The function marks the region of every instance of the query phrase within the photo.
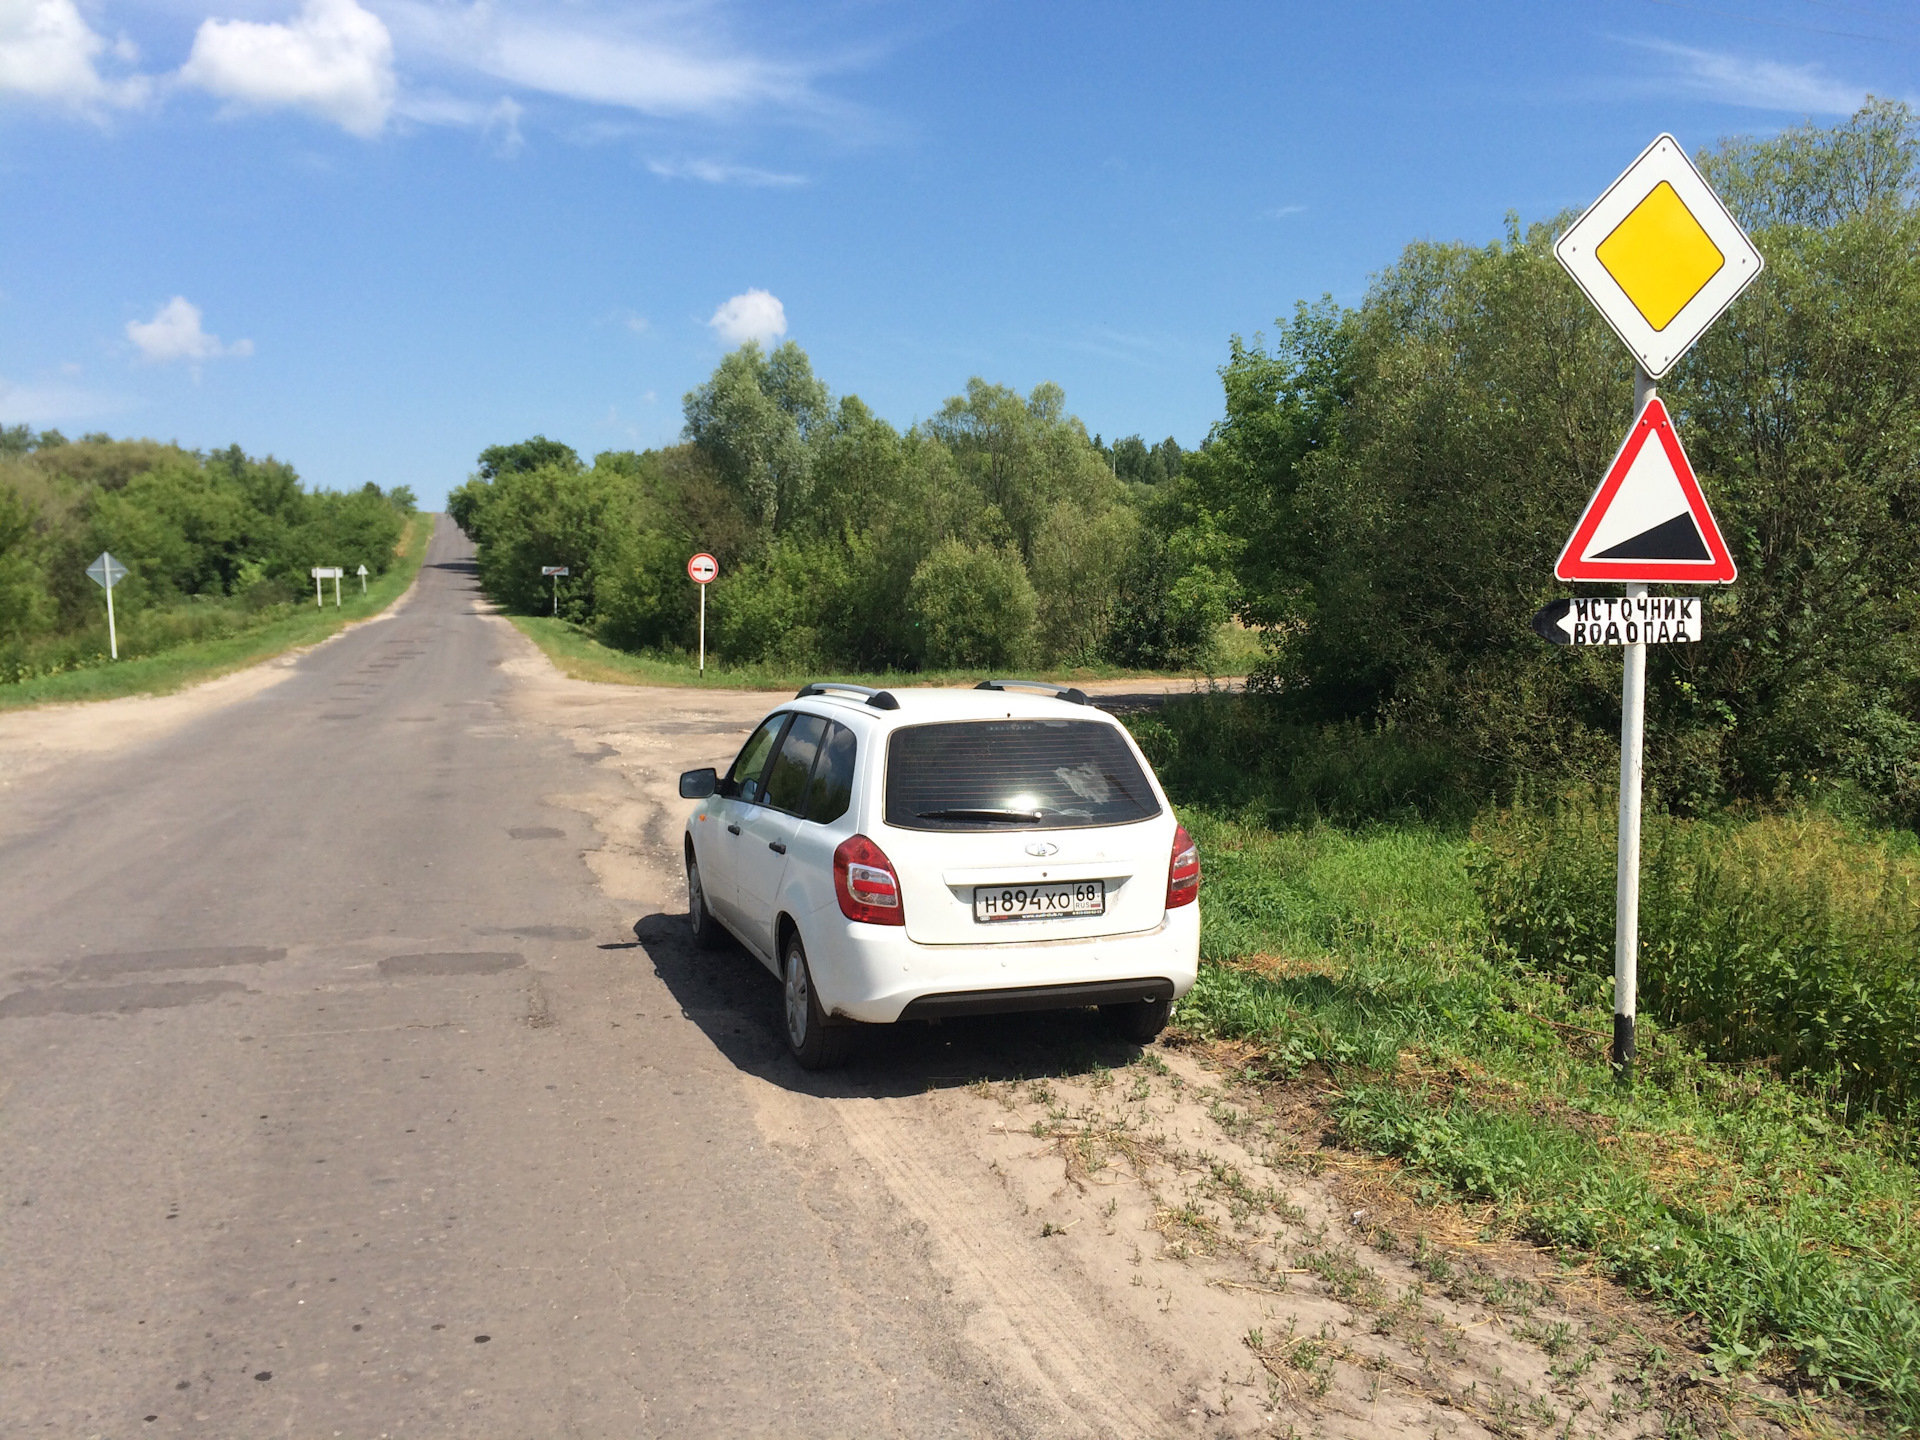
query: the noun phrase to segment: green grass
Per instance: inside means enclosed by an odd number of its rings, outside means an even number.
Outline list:
[[[369,579],[367,594],[359,595],[356,578],[342,581],[341,606],[333,605],[330,581],[324,608],[308,603],[274,609],[236,633],[186,643],[151,654],[115,662],[100,656],[97,663],[0,687],[0,710],[111,699],[129,695],[170,693],[328,638],[345,626],[383,611],[406,590],[418,573],[433,526],[433,515],[417,514],[409,521],[394,564],[384,576]]]
[[[1638,1084],[1622,1092],[1605,1062],[1611,1012],[1602,988],[1524,964],[1493,944],[1473,868],[1484,852],[1463,829],[1418,827],[1268,829],[1258,808],[1239,819],[1191,807],[1182,816],[1201,843],[1205,869],[1202,977],[1175,1017],[1189,1035],[1254,1043],[1253,1074],[1280,1082],[1309,1070],[1325,1080],[1331,1117],[1345,1144],[1403,1161],[1408,1182],[1427,1198],[1485,1204],[1496,1228],[1589,1257],[1605,1272],[1703,1328],[1710,1364],[1728,1371],[1755,1367],[1813,1390],[1841,1387],[1901,1434],[1920,1429],[1920,1182],[1912,1130],[1854,1108],[1825,1086],[1781,1080],[1768,1064],[1711,1061],[1686,1030],[1642,1020]]]
[[[538,646],[568,677],[603,683],[651,686],[701,686],[720,689],[793,690],[810,681],[831,679],[875,686],[966,685],[1009,672],[984,670],[909,672],[799,671],[773,664],[729,664],[710,655],[703,677],[692,655],[637,654],[605,646],[579,625],[553,617],[511,615],[506,617]],[[1067,684],[1134,678],[1160,678],[1160,672],[1132,671],[1110,666],[1014,671],[1023,678],[1042,679]]]

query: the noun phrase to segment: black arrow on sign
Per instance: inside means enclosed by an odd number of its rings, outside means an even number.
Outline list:
[[[1566,599],[1560,599],[1549,603],[1537,612],[1531,621],[1531,629],[1543,639],[1555,645],[1570,645],[1572,641],[1571,629],[1567,621],[1573,601]]]

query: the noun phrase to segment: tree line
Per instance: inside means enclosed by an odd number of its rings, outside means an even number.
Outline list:
[[[291,465],[247,456],[237,445],[207,454],[149,440],[119,440],[97,433],[69,442],[59,431],[0,427],[0,684],[83,664],[107,649],[101,593],[84,572],[95,555],[109,550],[130,572],[114,591],[124,653],[142,653],[258,622],[302,600],[312,566],[334,564],[382,575],[389,567],[415,498],[404,485],[385,492],[372,483],[349,493],[307,490]]]
[[[975,378],[925,423],[899,431],[853,395],[834,397],[795,342],[767,350],[751,342],[725,357],[705,383],[684,398],[684,444],[641,453],[609,450],[587,464],[569,447],[543,437],[490,448],[448,502],[451,514],[478,542],[482,585],[508,607],[539,614],[553,603],[542,566],[567,566],[558,591],[560,613],[616,647],[677,653],[695,644],[695,605],[682,566],[696,549],[713,552],[722,568],[709,596],[708,643],[724,660],[805,669],[906,670],[1098,663],[1187,667],[1204,663],[1228,612],[1225,591],[1167,563],[1167,543],[1146,523],[1158,496],[1179,473],[1183,452],[1171,438],[1151,447],[1134,435],[1108,446],[1067,412],[1060,387],[1044,383],[1025,395]]]

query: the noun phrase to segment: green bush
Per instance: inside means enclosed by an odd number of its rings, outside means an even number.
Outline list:
[[[1910,846],[1861,834],[1819,814],[1690,820],[1650,813],[1643,824],[1639,978],[1640,1010],[1686,1031],[1717,1061],[1763,1060],[1832,1089],[1852,1109],[1911,1115],[1920,1101],[1920,863]],[[1610,995],[1614,925],[1616,817],[1613,805],[1588,795],[1545,807],[1517,806],[1488,818],[1476,829],[1481,851],[1472,871],[1497,945],[1517,959],[1567,978],[1590,997]]]
[[[1022,667],[1032,654],[1037,607],[1036,595],[1018,554],[1008,549],[969,545],[950,539],[934,547],[916,570],[908,591],[908,607],[920,628],[924,665],[936,669],[982,668],[1012,670]]]

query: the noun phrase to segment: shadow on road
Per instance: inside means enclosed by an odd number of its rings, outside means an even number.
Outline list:
[[[1093,1010],[969,1018],[860,1028],[846,1068],[821,1074],[804,1071],[790,1057],[782,1034],[779,983],[761,963],[735,943],[711,953],[692,946],[685,914],[655,914],[640,919],[632,929],[638,943],[685,1013],[737,1068],[792,1091],[819,1096],[900,1096],[987,1080],[1003,1080],[1084,1073],[1098,1066],[1116,1068],[1137,1059],[1139,1047],[1115,1038]]]

